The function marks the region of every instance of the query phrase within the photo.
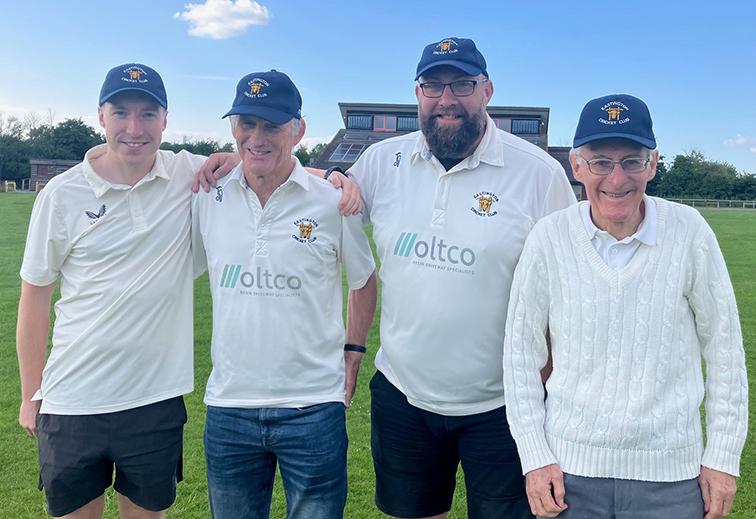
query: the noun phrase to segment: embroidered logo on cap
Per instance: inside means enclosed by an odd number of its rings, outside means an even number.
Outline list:
[[[607,120],[601,117],[597,120],[604,124],[610,125],[623,124],[629,121],[629,117],[623,117],[622,112],[629,111],[629,109],[626,105],[619,101],[611,101],[602,107],[601,110],[605,111],[607,115]]]
[[[145,83],[149,81],[146,79],[147,73],[140,67],[136,66],[132,66],[123,71],[127,75],[121,78],[122,81],[134,83]]]
[[[434,51],[434,54],[438,54],[455,53],[459,51],[455,47],[459,45],[455,40],[451,39],[447,39],[440,42],[436,46],[438,50]]]
[[[478,203],[477,211],[474,206],[470,208],[471,212],[482,217],[492,217],[498,214],[498,212],[492,209],[493,204],[498,202],[499,198],[493,193],[487,191],[483,191],[474,195],[473,197]]]
[[[269,86],[269,83],[263,79],[259,78],[253,78],[248,84],[250,91],[244,93],[247,97],[254,98],[262,98],[267,97],[267,93],[261,92],[264,88]]]

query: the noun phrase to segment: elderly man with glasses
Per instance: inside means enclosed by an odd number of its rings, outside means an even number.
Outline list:
[[[588,519],[638,518],[651,519],[717,519],[730,514],[747,428],[747,380],[741,332],[733,289],[714,233],[695,209],[643,194],[647,183],[655,176],[658,158],[650,114],[643,100],[627,95],[612,95],[589,101],[581,114],[570,158],[574,176],[584,184],[589,200],[538,221],[528,238],[515,274],[509,304],[504,360],[504,382],[509,423],[520,454],[531,508],[537,516]],[[547,363],[549,338],[554,369],[544,389],[538,371]],[[699,409],[706,392],[706,443],[704,447]],[[706,363],[706,381],[702,374],[702,356]]]
[[[471,39],[448,38],[425,47],[415,75],[421,132],[384,140],[371,146],[350,170],[362,192],[365,224],[373,224],[382,281],[381,346],[375,358],[378,371],[371,382],[372,451],[376,476],[376,503],[383,512],[401,518],[445,517],[451,506],[460,461],[465,475],[469,519],[523,518],[531,517],[519,460],[506,420],[501,362],[506,311],[511,280],[524,240],[535,221],[576,202],[562,167],[540,148],[498,129],[485,110],[494,92],[484,58]]]

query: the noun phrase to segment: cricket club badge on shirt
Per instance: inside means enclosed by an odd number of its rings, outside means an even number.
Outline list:
[[[314,220],[310,218],[302,218],[292,222],[298,229],[298,234],[292,234],[292,238],[301,243],[312,243],[317,240],[317,236],[313,236],[313,231],[318,227],[318,223]]]
[[[494,204],[499,203],[499,198],[494,193],[487,191],[481,191],[472,196],[478,202],[470,208],[471,212],[482,217],[492,217],[497,215],[499,213],[494,208]]]

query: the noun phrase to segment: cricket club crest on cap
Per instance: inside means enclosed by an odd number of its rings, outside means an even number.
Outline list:
[[[282,125],[294,118],[301,119],[301,109],[302,101],[300,93],[287,74],[273,70],[265,72],[256,72],[248,74],[241,79],[237,85],[235,98],[231,109],[223,117],[246,114],[257,116],[274,124]]]
[[[161,76],[153,69],[145,65],[137,63],[129,63],[112,68],[108,73],[102,86],[99,98],[100,107],[114,95],[124,91],[139,91],[147,93],[152,97],[162,106],[167,109],[167,95]]]
[[[415,81],[428,70],[437,66],[446,65],[455,67],[472,76],[483,74],[488,77],[486,62],[483,56],[477,48],[473,40],[469,39],[452,37],[427,45],[424,50],[417,66]]]
[[[648,107],[641,99],[627,94],[614,94],[591,100],[585,106],[580,116],[574,137],[573,148],[577,148],[593,141],[610,138],[622,138],[634,141],[649,149],[656,149],[656,142],[653,130],[653,124]]]

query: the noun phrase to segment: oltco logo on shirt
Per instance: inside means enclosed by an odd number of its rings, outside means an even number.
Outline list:
[[[434,235],[429,242],[422,239],[418,240],[418,233],[402,232],[397,240],[393,254],[402,257],[410,257],[413,253],[416,258],[430,260],[434,263],[447,263],[453,265],[462,264],[469,267],[473,265],[476,259],[474,251],[469,248],[463,248],[457,245],[449,245],[442,238],[438,238]]]
[[[263,270],[258,266],[255,272],[247,271],[242,271],[242,265],[225,264],[219,286],[222,288],[228,288],[232,289],[236,288],[238,284],[245,288],[251,289],[268,290],[279,290],[277,291],[291,290],[296,291],[301,289],[302,285],[302,281],[298,276],[276,273],[271,273],[267,268]]]

